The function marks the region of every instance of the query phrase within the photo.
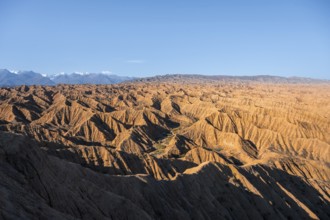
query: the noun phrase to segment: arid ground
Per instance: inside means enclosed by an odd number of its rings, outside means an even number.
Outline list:
[[[330,82],[319,82],[262,80],[222,79],[191,77],[158,77],[114,85],[85,85],[25,86],[0,89],[0,219],[297,219],[330,219]]]

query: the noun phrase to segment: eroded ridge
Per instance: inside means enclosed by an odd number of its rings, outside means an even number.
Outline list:
[[[88,85],[26,86],[0,89],[0,154],[1,164],[0,177],[5,180],[0,186],[2,217],[7,218],[46,216],[66,218],[112,218],[117,219],[134,218],[189,219],[193,218],[266,219],[298,218],[325,219],[330,217],[330,83],[278,83],[232,80],[210,80],[201,82],[197,79],[173,80],[169,78],[154,79],[115,85]],[[29,206],[31,200],[36,204]]]

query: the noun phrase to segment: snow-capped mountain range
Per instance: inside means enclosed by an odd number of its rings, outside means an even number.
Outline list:
[[[83,72],[85,73],[79,72],[75,72],[70,74],[66,73],[61,73],[50,75],[41,74],[36,72],[30,71],[15,71],[4,69],[0,69],[0,86],[6,86],[29,85],[45,85],[68,84],[112,84],[135,79],[135,78],[131,77],[114,75],[109,72],[93,73]]]

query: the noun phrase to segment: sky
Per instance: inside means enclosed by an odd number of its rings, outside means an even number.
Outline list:
[[[119,75],[136,76],[147,76],[178,73],[189,74],[226,75],[264,75],[297,76],[330,79],[330,0],[324,0],[166,0],[46,0],[0,0],[0,68],[15,70],[31,70],[45,74],[53,74],[63,72],[100,72],[104,71]]]

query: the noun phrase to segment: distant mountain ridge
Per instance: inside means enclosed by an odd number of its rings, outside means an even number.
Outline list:
[[[5,86],[26,85],[55,85],[55,83],[47,77],[43,76],[42,74],[31,71],[25,71],[13,72],[6,69],[0,69],[0,86]]]
[[[20,71],[16,72],[5,69],[0,69],[0,86],[8,86],[31,85],[45,85],[68,84],[112,84],[135,79],[134,77],[121,76],[102,73],[93,73],[77,74],[79,73],[65,74],[67,73],[47,76],[33,71]]]
[[[132,77],[113,75],[101,73],[91,73],[83,74],[73,73],[71,74],[64,74],[53,76],[55,77],[51,79],[57,84],[112,84],[130,80],[134,79],[136,79]]]
[[[215,75],[206,75],[184,74],[174,74],[158,75],[150,77],[139,78],[135,77],[121,76],[103,73],[70,73],[72,74],[63,73],[51,75],[45,75],[32,71],[20,71],[16,72],[5,69],[0,69],[0,86],[38,85],[46,85],[69,84],[114,84],[128,81],[151,82],[169,82],[180,83],[195,82],[228,81],[249,81],[269,83],[328,83],[330,80],[325,80],[300,77],[287,77],[267,75],[243,76]]]
[[[241,76],[221,75],[210,75],[188,74],[168,74],[164,75],[156,75],[156,76],[139,79],[137,81],[146,82],[167,82],[184,83],[188,83],[194,82],[198,83],[202,82],[223,81],[248,81],[268,83],[323,83],[325,82],[329,84],[330,80],[316,79],[312,78],[298,77],[288,77],[268,75]]]

